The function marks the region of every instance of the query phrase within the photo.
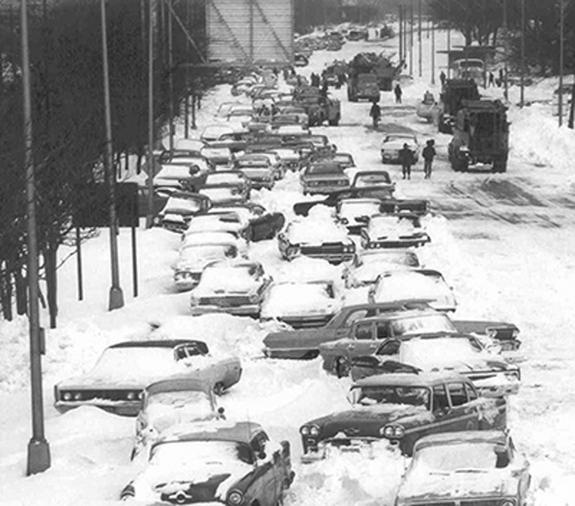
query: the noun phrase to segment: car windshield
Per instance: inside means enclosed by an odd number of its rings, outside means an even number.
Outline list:
[[[386,137],[384,142],[404,141],[405,142],[415,142],[415,138],[413,136],[409,135],[395,134],[391,134]]]
[[[431,314],[431,315],[407,317],[392,321],[391,325],[394,335],[403,335],[427,333],[435,333],[442,332],[455,333],[456,329],[447,316],[443,314]]]
[[[177,441],[164,443],[154,446],[150,455],[150,461],[152,464],[172,467],[184,465],[194,465],[198,463],[203,463],[213,465],[218,465],[240,461],[249,464],[253,464],[253,457],[251,451],[248,446],[241,443],[226,441],[210,441],[200,440],[198,441]]]
[[[451,472],[475,470],[491,470],[496,468],[506,466],[498,466],[498,458],[495,444],[484,442],[469,442],[459,441],[455,443],[425,447],[417,451],[414,460],[414,465],[419,466],[423,466],[433,470]]]
[[[412,234],[414,231],[414,226],[411,220],[403,219],[393,216],[379,215],[381,216],[374,216],[370,219],[369,226],[370,231],[380,234],[390,233],[407,234]]]
[[[181,165],[176,164],[172,165],[164,165],[161,169],[156,176],[156,178],[173,179],[183,179],[190,178],[194,172],[188,164],[183,164]]]
[[[441,338],[413,339],[402,342],[399,361],[427,370],[438,368],[476,359],[481,356],[481,349],[479,345],[466,338],[450,337],[439,337]]]
[[[419,261],[417,257],[414,253],[408,251],[406,252],[401,252],[380,250],[376,250],[376,253],[365,254],[360,257],[361,264],[364,265],[380,263],[390,263],[412,267],[419,267]]]
[[[343,170],[338,165],[326,164],[315,164],[317,165],[312,165],[307,169],[306,173],[307,175],[314,174],[343,174]]]
[[[411,299],[425,299],[436,300],[450,296],[450,290],[441,276],[433,275],[428,275],[418,272],[399,272],[388,276],[382,277],[376,288],[375,297],[377,301]]]
[[[198,287],[199,290],[208,289],[219,292],[228,293],[242,293],[247,291],[257,283],[257,267],[252,265],[232,266],[227,266],[215,266],[206,268],[202,274],[200,283]]]
[[[206,185],[214,185],[232,183],[238,183],[242,181],[242,177],[238,174],[230,173],[222,174],[224,173],[209,174],[206,180]]]
[[[428,387],[397,386],[369,386],[361,387],[357,402],[360,406],[370,406],[380,404],[384,404],[405,405],[429,407],[430,393]]]
[[[237,161],[237,166],[240,168],[266,168],[270,166],[268,159],[263,159],[246,159]]]
[[[351,200],[347,201],[342,201],[339,214],[344,217],[361,216],[371,216],[375,214],[379,213],[379,209],[380,203],[377,201],[372,201]]]
[[[184,198],[170,197],[168,200],[164,209],[164,213],[173,213],[177,214],[198,212],[201,211],[202,207],[199,199],[188,199]]]
[[[222,259],[226,257],[226,252],[229,252],[230,256],[233,249],[231,246],[223,245],[215,245],[211,246],[201,245],[190,245],[181,250],[180,257],[180,261],[192,261],[202,259],[206,259],[206,261],[210,259]]]
[[[378,174],[360,174],[356,175],[355,186],[359,188],[379,185],[384,184],[391,184],[391,180],[387,172],[382,172]]]
[[[168,391],[160,392],[148,395],[147,402],[147,408],[166,407],[180,409],[178,408],[191,407],[200,414],[204,412],[210,413],[212,410],[209,396],[204,391],[183,390],[178,391]]]

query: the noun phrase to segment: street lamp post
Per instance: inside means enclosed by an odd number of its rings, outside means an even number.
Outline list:
[[[39,303],[39,267],[36,225],[35,184],[35,173],[32,149],[32,132],[31,89],[28,37],[27,0],[21,0],[21,32],[24,133],[24,160],[26,175],[27,223],[27,255],[29,303],[28,317],[29,321],[32,426],[32,435],[27,448],[27,475],[43,472],[51,466],[49,443],[45,440],[44,424],[41,359],[43,331],[40,326]]]
[[[564,20],[565,9],[564,0],[560,0],[560,33],[559,52],[560,50],[559,59],[559,86],[558,99],[559,97],[558,106],[558,116],[559,126],[562,126],[563,122],[563,94],[564,72],[564,30],[565,18]]]
[[[525,0],[521,0],[521,64],[520,87],[520,107],[523,107],[525,102],[524,90],[525,86]],[[562,33],[560,39],[562,44],[563,35]]]

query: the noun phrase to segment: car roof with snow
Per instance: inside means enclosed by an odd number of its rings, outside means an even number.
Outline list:
[[[234,441],[249,444],[255,435],[263,430],[262,426],[253,422],[226,422],[224,421],[217,423],[212,422],[208,424],[195,424],[192,426],[186,426],[189,430],[177,432],[178,426],[174,427],[174,432],[168,433],[156,442],[154,446],[164,443],[182,441]],[[198,430],[193,430],[196,426]]]
[[[150,395],[166,392],[187,391],[195,391],[210,392],[213,388],[212,384],[205,380],[187,376],[175,377],[175,376],[152,383],[145,388],[146,392]]]
[[[180,345],[192,344],[196,344],[199,342],[197,340],[187,339],[169,339],[167,340],[157,340],[135,341],[126,341],[117,343],[108,347],[111,348],[145,348],[149,347],[164,348],[173,348]]]
[[[408,318],[416,316],[429,316],[431,315],[436,316],[444,314],[431,308],[422,307],[421,309],[411,309],[403,310],[399,309],[396,311],[381,313],[375,316],[359,319],[353,323],[368,323],[377,321],[404,318]]]
[[[372,376],[356,381],[351,388],[358,387],[385,386],[403,386],[418,387],[431,386],[444,383],[450,381],[463,382],[471,385],[471,380],[461,375],[455,374],[451,372],[441,373],[442,372],[424,373],[386,373]]]

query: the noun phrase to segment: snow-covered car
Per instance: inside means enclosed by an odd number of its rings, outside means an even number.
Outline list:
[[[371,317],[385,313],[392,313],[414,309],[426,308],[426,303],[407,301],[405,302],[396,302],[389,304],[360,304],[342,307],[327,324],[319,328],[310,329],[284,330],[269,333],[264,339],[264,354],[268,357],[275,358],[308,359],[317,357],[319,353],[319,346],[323,343],[337,340],[348,336],[353,328],[353,324],[360,319]]]
[[[397,270],[407,270],[420,268],[421,266],[419,259],[416,253],[408,249],[374,249],[370,250],[366,250],[356,257],[353,266],[347,269],[344,274],[347,288],[354,288],[371,285],[375,283],[380,275],[386,272]]]
[[[265,188],[271,190],[273,187],[277,178],[275,170],[267,158],[253,155],[244,155],[237,158],[235,162],[235,168],[243,174],[244,174],[249,181],[252,188],[257,189]]]
[[[310,327],[318,327],[326,324],[342,306],[333,282],[329,281],[322,281],[305,283],[301,282],[273,282],[266,292],[261,308],[260,317],[263,321],[275,319],[283,322],[295,328]]]
[[[355,349],[355,358],[351,358],[351,373],[353,380],[371,375],[385,373],[391,367],[392,371],[402,364],[420,371],[433,372],[440,371],[455,372],[464,376],[471,380],[482,395],[499,396],[517,393],[520,385],[521,374],[518,366],[504,361],[502,357],[486,350],[478,339],[472,336],[447,333],[442,333],[427,335],[416,329],[412,330],[404,324],[405,334],[378,343],[374,351],[367,356],[363,356]],[[321,346],[319,351],[323,354]]]
[[[154,219],[154,223],[172,231],[179,233],[186,229],[193,216],[207,211],[211,206],[211,202],[209,198],[203,195],[182,191],[174,191],[167,200],[165,205]]]
[[[229,113],[232,109],[233,107],[245,105],[238,101],[232,101],[228,102],[225,102],[220,104],[216,113],[215,116],[221,118],[225,118]]]
[[[356,172],[352,180],[351,189],[357,196],[378,198],[383,200],[392,199],[395,189],[395,184],[392,182],[388,172],[381,170],[377,170],[373,171],[362,171]]]
[[[397,373],[379,375],[363,379],[352,385],[348,398],[352,405],[350,409],[311,420],[300,427],[305,462],[324,457],[325,445],[339,444],[341,440],[363,440],[367,442],[384,438],[407,455],[411,455],[415,442],[425,435],[466,430],[506,429],[507,407],[505,399],[480,397],[472,383],[467,378],[453,374],[419,374]]]
[[[81,376],[63,381],[55,385],[55,406],[58,411],[64,412],[77,407],[86,405],[95,406],[120,415],[135,416],[140,410],[142,393],[145,387],[154,382],[174,376],[185,376],[209,382],[217,391],[221,392],[237,383],[242,373],[241,363],[237,357],[221,358],[212,357],[205,343],[197,340],[177,339],[169,340],[129,341],[118,343],[106,348],[94,367],[87,373]]]
[[[199,186],[208,173],[209,169],[203,170],[198,163],[202,162],[207,167],[206,160],[197,158],[197,163],[172,163],[162,165],[160,170],[153,179],[154,190],[158,193],[164,193],[168,195],[177,190],[188,190],[192,189],[195,191],[197,186]]]
[[[339,222],[347,227],[349,234],[359,234],[362,228],[366,226],[370,217],[380,213],[381,203],[380,199],[368,198],[345,198],[340,200],[336,207],[336,215]]]
[[[196,152],[201,151],[202,148],[205,147],[205,143],[198,139],[189,139],[182,138],[176,139],[175,146],[176,151],[189,151]]]
[[[289,148],[278,148],[270,150],[273,152],[279,157],[281,163],[285,170],[297,171],[300,167],[301,161],[301,156],[298,150]]]
[[[395,501],[395,506],[438,505],[477,505],[522,506],[528,504],[528,493],[531,480],[528,461],[517,451],[509,433],[502,431],[463,431],[425,436],[416,443],[413,449],[413,458],[400,484]]]
[[[347,375],[354,358],[374,354],[383,344],[392,339],[406,339],[424,334],[436,335],[438,332],[442,335],[455,334],[457,330],[453,323],[445,314],[426,308],[421,309],[403,310],[392,312],[383,312],[376,316],[358,319],[352,324],[348,333],[341,338],[322,343],[319,348],[325,370],[340,377]]]
[[[412,299],[419,300],[428,300],[431,307],[443,311],[455,311],[457,304],[452,288],[448,286],[440,272],[427,269],[418,269],[407,271],[392,271],[380,275],[375,284],[370,289],[368,296],[369,301],[378,303]]]
[[[431,241],[430,238],[422,226],[419,216],[409,213],[401,213],[398,215],[389,215],[385,214],[373,215],[368,219],[365,227],[361,229],[361,244],[364,249],[386,248],[400,248],[421,246]]]
[[[175,433],[166,435],[154,443],[151,447],[147,464],[143,471],[122,490],[120,499],[157,504],[224,504],[232,506],[247,505],[270,505],[281,504],[285,490],[291,486],[294,476],[291,466],[289,442],[273,443],[260,425],[251,421],[233,423],[222,421],[189,427],[186,432],[183,427]]]
[[[184,248],[180,249],[179,256],[173,267],[174,273],[173,278],[175,286],[178,291],[187,291],[193,289],[198,283],[204,268],[209,264],[215,261],[233,259],[239,257],[239,251],[235,238],[228,236],[225,241],[219,241],[207,242],[203,241],[196,244],[189,244]]]
[[[224,408],[218,408],[214,392],[214,385],[202,380],[186,377],[176,377],[155,382],[149,385],[143,391],[141,407],[136,420],[136,435],[132,455],[132,459],[149,445],[153,443],[161,434],[174,425],[221,419],[224,415]]]
[[[300,181],[302,188],[303,194],[312,194],[323,193],[327,194],[344,190],[349,189],[350,185],[349,177],[345,173],[338,163],[327,161],[323,161],[307,166],[300,174]]]
[[[428,122],[433,122],[434,117],[438,117],[439,113],[439,106],[435,99],[434,95],[430,92],[426,92],[424,96],[422,101],[418,102],[416,106],[416,115],[420,118],[424,119]]]
[[[215,168],[217,170],[225,170],[231,166],[233,162],[233,155],[231,151],[228,147],[213,147],[207,146],[201,149],[201,155],[205,157]]]
[[[215,212],[220,208],[214,208],[214,212],[195,216],[190,221],[187,228],[183,234],[183,241],[188,236],[198,233],[207,232],[228,232],[241,237],[246,226],[243,222],[240,216],[236,213],[227,211],[220,213]]]
[[[227,134],[234,133],[234,129],[228,125],[210,125],[205,127],[201,134],[200,138],[203,142],[208,143],[219,140],[222,135]]]
[[[355,243],[348,237],[346,227],[336,224],[330,216],[321,216],[318,212],[317,215],[291,222],[282,233],[278,234],[278,246],[283,259],[290,260],[300,255],[324,259],[332,263],[340,263],[354,259],[356,249]]]
[[[236,315],[258,317],[265,292],[271,282],[271,278],[265,274],[263,267],[260,263],[244,261],[242,262],[218,262],[208,265],[202,273],[199,284],[192,290],[190,298],[191,313],[195,315],[218,312],[224,312]]]
[[[380,149],[382,162],[385,163],[399,163],[399,153],[406,143],[414,156],[416,163],[419,157],[420,145],[417,137],[415,134],[407,133],[390,133],[383,138]]]
[[[208,196],[214,205],[230,205],[238,203],[243,203],[249,199],[250,191],[250,184],[245,175],[238,171],[223,171],[209,174],[208,174],[203,185],[198,192]]]

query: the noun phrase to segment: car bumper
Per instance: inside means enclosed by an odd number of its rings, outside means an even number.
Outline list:
[[[107,402],[102,399],[102,402],[92,401],[55,401],[54,406],[58,412],[64,413],[73,409],[84,406],[92,406],[97,407],[111,413],[122,416],[137,416],[141,407],[141,400],[129,401]]]
[[[205,305],[193,306],[191,309],[191,314],[195,316],[211,313],[226,313],[239,316],[248,316],[258,318],[260,311],[260,306],[256,304],[246,305],[230,307],[225,307],[213,305]]]
[[[321,185],[315,186],[303,185],[303,189],[304,193],[313,194],[324,194],[337,193],[342,191],[349,190],[349,186],[345,185]]]
[[[420,238],[416,239],[401,239],[386,241],[371,241],[363,246],[366,249],[376,249],[399,248],[404,248],[421,246],[429,242],[429,238]]]
[[[174,284],[177,290],[181,292],[188,291],[192,290],[194,288],[198,285],[199,281],[199,276],[198,279],[196,279],[174,280]]]
[[[315,348],[264,348],[264,354],[267,358],[286,359],[311,359],[316,358],[319,354],[319,350]]]
[[[328,253],[316,252],[310,253],[305,251],[305,247],[300,250],[301,255],[313,258],[317,258],[326,260],[331,263],[340,263],[344,262],[351,261],[355,258],[355,253]]]

